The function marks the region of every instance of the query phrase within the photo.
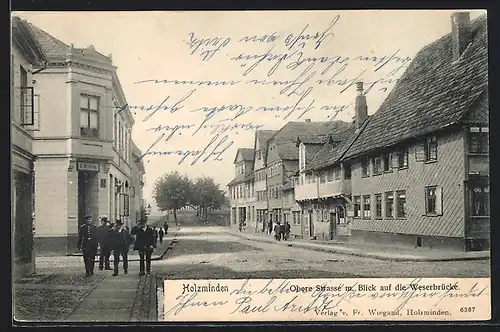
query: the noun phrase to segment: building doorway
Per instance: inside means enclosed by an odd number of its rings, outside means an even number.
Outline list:
[[[308,212],[309,233],[309,237],[314,237],[314,227],[313,216],[313,212],[314,211],[310,210]]]
[[[336,213],[332,212],[331,211],[329,215],[330,233],[330,240],[333,240],[337,235],[337,220]]]
[[[98,188],[94,188],[94,186],[97,186],[96,179],[97,181],[97,173],[84,171],[79,171],[78,174],[78,227],[84,224],[84,218],[86,214],[93,216],[97,214]],[[96,222],[93,217],[93,222],[96,223]]]

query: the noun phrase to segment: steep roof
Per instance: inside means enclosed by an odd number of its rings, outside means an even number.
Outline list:
[[[54,57],[65,57],[68,52],[70,47],[68,45],[56,38],[44,31],[29,22],[30,27],[34,33],[40,44],[42,48],[49,58]]]
[[[241,154],[243,160],[246,161],[253,161],[254,159],[254,149],[250,148],[238,148],[235,158],[233,163],[236,163],[237,159],[239,154]]]
[[[47,60],[46,55],[37,39],[28,22],[16,16],[12,16],[12,43],[16,45],[22,52],[23,54],[30,63],[35,66],[44,66]]]
[[[66,44],[45,31],[30,23],[29,25],[40,44],[45,53],[46,53],[49,60],[60,59],[66,58],[68,54],[79,57],[83,59],[93,59],[102,62],[107,63],[111,61],[110,58],[95,50],[94,46],[90,45],[86,48],[75,48]]]
[[[462,119],[465,113],[479,96],[487,89],[488,72],[487,49],[487,26],[486,15],[471,21],[472,41],[458,61],[453,61],[452,54],[452,37],[450,33],[425,47],[418,53],[396,85],[344,156],[345,159],[351,159],[366,153],[394,145],[405,140],[431,133],[457,123]]]
[[[278,151],[281,160],[298,160],[298,156],[297,137],[304,136],[308,137],[317,136],[327,136],[331,131],[336,129],[339,121],[335,121],[333,122],[289,122],[278,131],[274,135],[272,138]]]
[[[259,144],[264,161],[266,160],[267,154],[267,144],[269,140],[277,131],[273,130],[256,130],[256,137],[259,143]]]
[[[317,170],[331,166],[339,162],[343,155],[352,144],[363,129],[368,123],[371,117],[368,117],[363,124],[359,132],[355,132],[355,125],[353,122],[341,135],[337,135],[336,139],[328,142],[321,147],[311,158],[306,160],[306,167],[304,171],[308,171]],[[309,151],[310,147],[307,148]]]

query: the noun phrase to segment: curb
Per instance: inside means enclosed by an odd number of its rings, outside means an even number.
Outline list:
[[[490,256],[474,257],[459,257],[439,258],[405,257],[407,258],[390,257],[382,255],[373,254],[357,252],[351,252],[340,249],[334,248],[328,248],[312,246],[302,243],[292,242],[290,243],[286,243],[287,246],[295,246],[300,248],[307,249],[314,251],[327,252],[338,254],[377,259],[377,260],[397,262],[439,262],[462,261],[475,261],[490,260]],[[225,233],[237,236],[246,239],[246,240],[264,243],[274,243],[279,245],[281,243],[276,243],[275,241],[248,237],[248,236],[244,234],[240,234],[226,231]],[[285,243],[281,244],[285,245]]]

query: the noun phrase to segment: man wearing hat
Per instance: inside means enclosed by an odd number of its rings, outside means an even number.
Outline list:
[[[89,215],[85,215],[85,222],[79,229],[79,234],[77,246],[78,250],[82,249],[86,273],[86,277],[90,276],[94,274],[94,267],[95,257],[97,253],[98,242],[97,239],[97,230],[96,226],[92,224],[92,217]]]
[[[97,239],[100,247],[99,262],[99,270],[103,270],[104,267],[107,270],[111,270],[110,263],[110,259],[111,251],[109,241],[110,243],[110,233],[112,229],[111,225],[108,221],[106,217],[101,217],[101,225],[97,229]]]
[[[114,255],[114,271],[113,276],[118,276],[120,256],[122,256],[123,260],[123,268],[124,274],[128,274],[128,252],[131,241],[131,236],[127,229],[123,228],[123,223],[121,220],[117,220],[115,224],[115,228],[111,231],[110,238],[110,246],[113,251]]]
[[[137,225],[132,228],[131,233],[137,236],[134,245],[134,250],[139,251],[140,261],[140,271],[139,275],[142,276],[145,274],[145,268],[147,274],[150,274],[151,268],[151,258],[153,250],[155,246],[155,238],[154,231],[147,223],[147,218],[142,218]]]

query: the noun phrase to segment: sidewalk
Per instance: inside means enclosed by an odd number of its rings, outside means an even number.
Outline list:
[[[252,241],[291,246],[317,251],[371,258],[389,261],[408,261],[419,262],[456,261],[479,260],[486,260],[490,259],[490,251],[466,252],[442,251],[436,250],[386,247],[377,245],[366,244],[346,243],[297,239],[291,239],[287,241],[278,242],[269,235],[264,233],[254,234],[248,232],[241,232],[231,229],[225,229],[226,233],[241,237]]]
[[[119,276],[113,276],[113,271],[99,271],[96,267],[95,275],[91,277],[84,277],[83,264],[80,257],[72,256],[62,256],[60,257],[44,257],[41,264],[45,273],[36,278],[22,280],[14,286],[17,291],[18,304],[16,308],[19,318],[40,321],[91,322],[116,322],[153,321],[157,319],[156,306],[156,276],[154,262],[152,264],[152,274],[144,276],[139,276],[139,263],[129,264],[128,275],[123,274],[123,265],[120,261]],[[172,232],[155,250],[155,260],[163,258],[176,240],[176,233]],[[129,256],[129,262],[134,262],[130,258],[139,258],[136,254]],[[53,260],[55,264],[50,264],[49,260]]]

